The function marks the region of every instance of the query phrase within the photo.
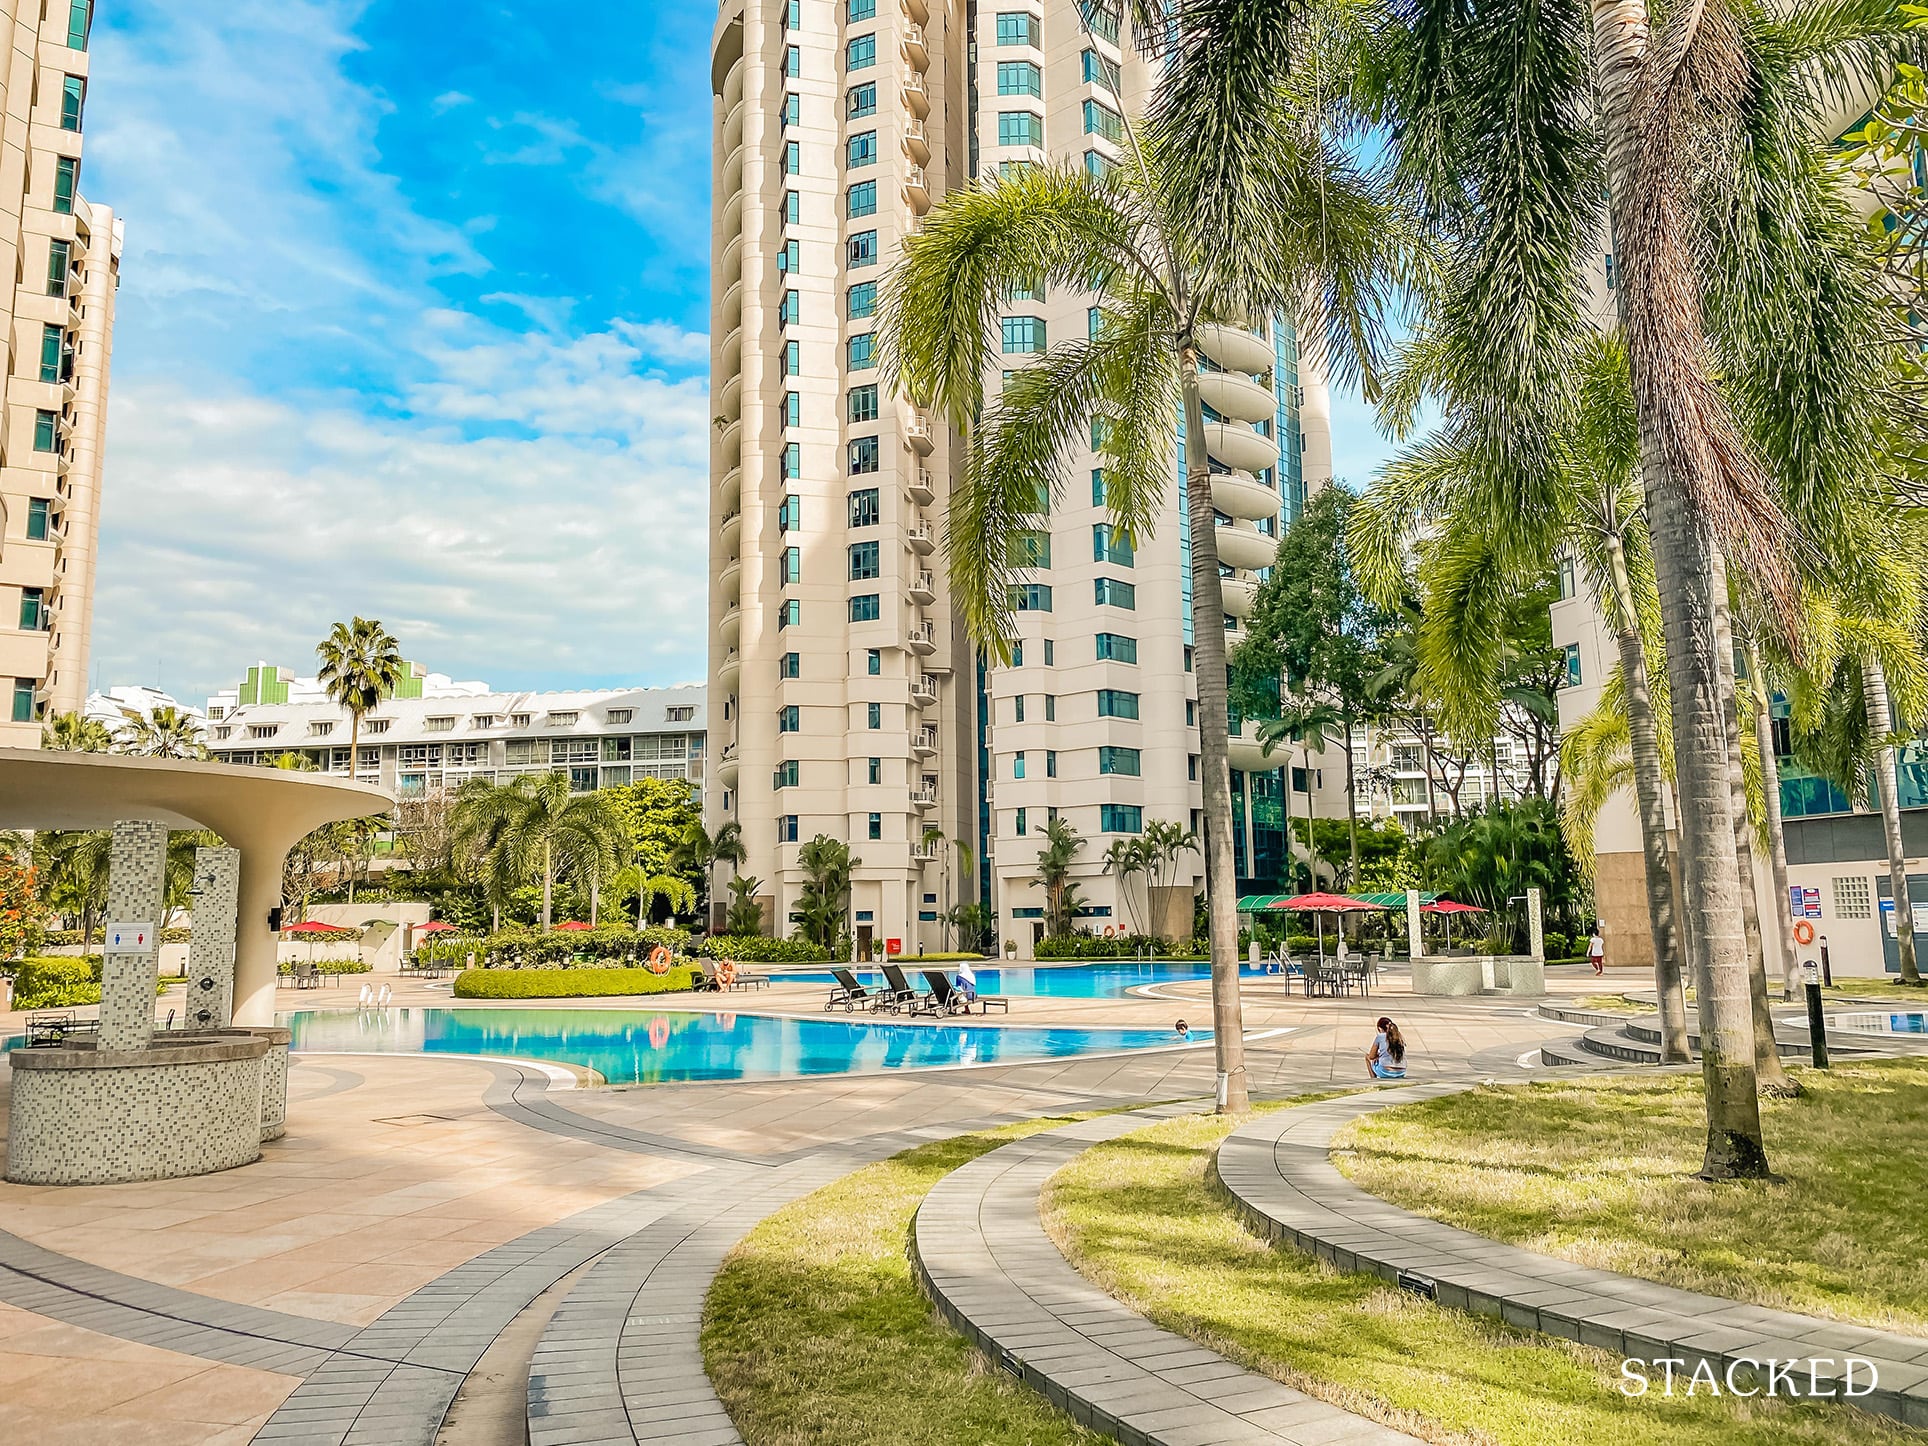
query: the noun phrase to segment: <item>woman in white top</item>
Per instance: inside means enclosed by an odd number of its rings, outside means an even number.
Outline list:
[[[1394,1022],[1388,1017],[1381,1016],[1377,1021],[1375,1038],[1366,1055],[1370,1077],[1377,1079],[1405,1079],[1404,1061],[1406,1050],[1402,1035]]]

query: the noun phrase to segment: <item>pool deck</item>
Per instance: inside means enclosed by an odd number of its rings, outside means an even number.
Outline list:
[[[1000,1119],[1209,1095],[1213,1052],[1207,1048],[1025,1064],[755,1082],[564,1089],[532,1064],[400,1055],[297,1055],[291,1074],[289,1131],[253,1165],[211,1177],[141,1185],[55,1188],[0,1185],[0,1437],[38,1442],[205,1443],[351,1439],[337,1424],[363,1411],[361,1438],[494,1446],[525,1441],[528,1372],[552,1313],[616,1240],[656,1219],[687,1221],[743,1183],[813,1181],[909,1143]],[[1532,1077],[1519,1061],[1574,1028],[1536,1016],[1528,1000],[1415,1000],[1395,976],[1371,997],[1306,1000],[1270,979],[1245,983],[1245,1018],[1247,1045],[1252,1090],[1263,1096],[1360,1081],[1374,1017],[1391,1012],[1410,1040],[1414,1081]],[[1118,1000],[1019,998],[992,1024],[1168,1028],[1179,1018],[1210,1027],[1203,981]],[[822,1017],[823,985],[778,985],[764,992],[641,1000],[556,1001],[570,1009],[709,1009]],[[446,987],[395,981],[394,1006],[532,1008],[452,1000]],[[283,1010],[354,1008],[357,980],[337,989],[281,993]],[[1550,983],[1556,997],[1601,993],[1601,982],[1579,974]],[[698,1306],[706,1274],[693,1267],[674,1278]],[[24,1016],[0,1014],[0,1033],[16,1033]],[[5,1111],[10,1071],[0,1066],[0,1113]]]

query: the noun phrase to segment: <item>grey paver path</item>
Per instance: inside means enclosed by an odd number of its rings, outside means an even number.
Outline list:
[[[1295,1391],[1152,1324],[1089,1283],[1068,1264],[1045,1232],[1037,1212],[1040,1190],[1058,1168],[1091,1145],[1198,1108],[1195,1104],[1177,1104],[1085,1121],[1012,1143],[978,1158],[939,1182],[919,1209],[913,1230],[914,1264],[940,1311],[999,1366],[1016,1374],[1082,1423],[1120,1442],[1179,1446],[1333,1442],[1402,1443],[1415,1439]]]
[[[1441,1304],[1503,1318],[1515,1324],[1644,1360],[1679,1358],[1689,1371],[1703,1359],[1719,1374],[1765,1361],[1797,1359],[1805,1363],[1781,1395],[1809,1380],[1808,1360],[1817,1360],[1818,1395],[1842,1391],[1842,1359],[1849,1354],[1873,1363],[1880,1384],[1853,1405],[1928,1428],[1928,1340],[1733,1301],[1572,1263],[1423,1218],[1351,1185],[1329,1161],[1329,1143],[1342,1125],[1370,1111],[1447,1094],[1467,1086],[1443,1084],[1387,1090],[1290,1108],[1252,1120],[1221,1143],[1217,1175],[1252,1228],[1346,1269],[1430,1284]],[[1867,1371],[1857,1371],[1857,1390],[1868,1387]]]

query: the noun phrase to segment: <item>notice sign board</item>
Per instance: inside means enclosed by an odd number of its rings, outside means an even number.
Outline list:
[[[1790,897],[1791,917],[1797,920],[1801,919],[1818,920],[1822,919],[1820,892],[1818,888],[1790,885],[1788,890]]]
[[[156,947],[156,931],[152,922],[135,921],[131,922],[111,922],[107,924],[103,936],[105,953],[149,953]]]
[[[903,943],[901,938],[887,938],[886,943],[887,956],[896,956],[903,953]]]

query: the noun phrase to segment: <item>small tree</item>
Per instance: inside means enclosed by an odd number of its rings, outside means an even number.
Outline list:
[[[760,894],[761,881],[754,876],[738,876],[732,878],[728,885],[730,900],[726,917],[725,930],[729,935],[756,936],[763,934],[763,913]]]
[[[99,753],[111,752],[113,748],[113,735],[105,723],[77,712],[69,712],[52,716],[43,724],[41,746],[45,750]]]
[[[329,698],[348,712],[351,723],[349,775],[352,780],[357,771],[359,731],[363,717],[394,691],[403,676],[404,664],[397,641],[379,622],[356,616],[351,623],[336,623],[330,634],[316,649],[321,664],[317,676]]]
[[[1056,938],[1071,934],[1077,908],[1083,903],[1070,877],[1073,860],[1085,845],[1085,840],[1066,819],[1060,817],[1049,820],[1044,831],[1046,843],[1037,856],[1035,880],[1046,892],[1045,918],[1048,936]]]

